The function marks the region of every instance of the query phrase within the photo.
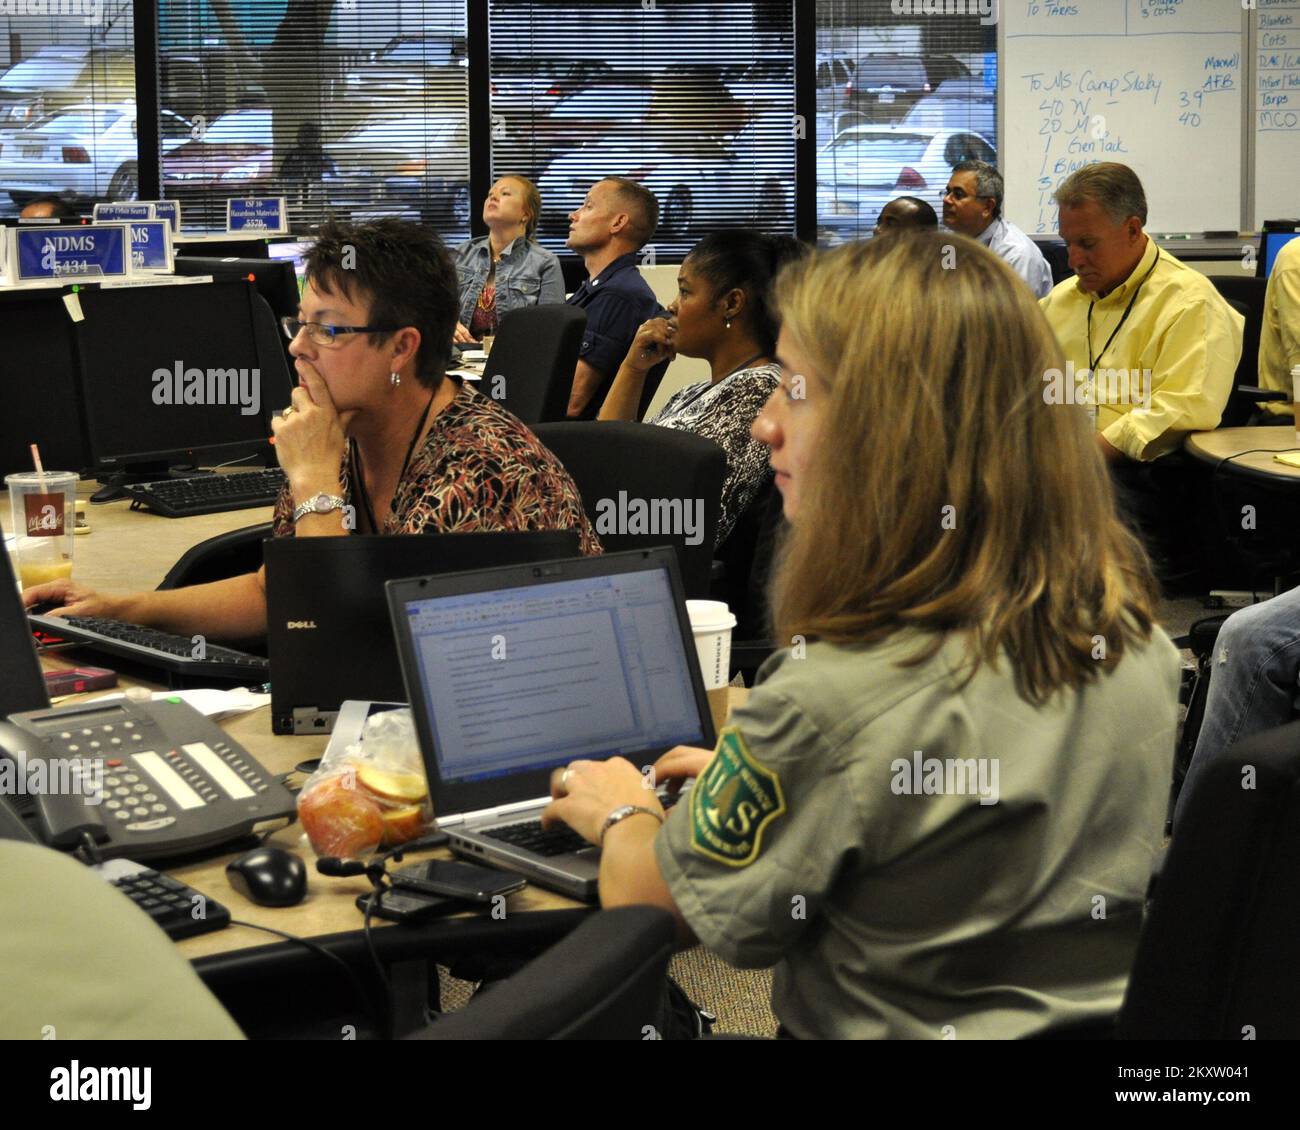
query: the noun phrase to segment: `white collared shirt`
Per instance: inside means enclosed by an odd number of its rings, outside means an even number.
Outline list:
[[[1034,241],[1019,228],[1003,217],[993,220],[977,238],[979,242],[1003,259],[1026,281],[1036,298],[1042,299],[1051,291],[1053,284],[1050,267]]]

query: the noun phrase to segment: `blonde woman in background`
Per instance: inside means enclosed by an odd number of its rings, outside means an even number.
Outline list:
[[[1144,895],[1161,840],[1175,736],[1179,656],[1153,619],[1154,583],[1143,550],[1121,523],[1084,408],[1045,402],[1043,374],[1063,365],[1059,348],[1030,292],[1006,264],[975,242],[948,234],[915,233],[908,239],[851,244],[787,268],[777,283],[781,384],[753,426],[767,446],[791,529],[770,593],[779,638],[790,644],[772,658],[712,752],[678,746],[656,764],[658,778],[699,778],[689,796],[667,815],[627,761],[575,762],[554,776],[548,815],[600,844],[602,904],[655,903],[676,915],[683,943],[696,938],[738,967],[776,966],[772,1005],[784,1034],[800,1037],[1010,1038],[1106,1025],[1120,1007],[1138,938]]]
[[[488,235],[463,242],[453,253],[459,279],[460,313],[453,340],[464,345],[494,333],[501,317],[519,307],[548,303],[564,303],[565,297],[561,267],[556,256],[533,241],[542,205],[540,194],[532,181],[520,176],[505,176],[493,184],[483,208],[483,219],[489,230]]]

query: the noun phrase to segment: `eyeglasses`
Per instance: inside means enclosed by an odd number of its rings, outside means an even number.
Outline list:
[[[973,196],[960,188],[946,188],[940,192],[940,199],[946,199],[950,196],[954,201],[960,202]],[[973,198],[978,199],[993,199],[990,197],[980,196],[974,193]]]
[[[395,332],[401,327],[370,326],[352,327],[305,321],[290,317],[281,317],[280,323],[286,338],[292,341],[303,329],[307,330],[308,337],[314,344],[325,347],[341,344],[336,340],[338,335],[349,334],[387,332]]]

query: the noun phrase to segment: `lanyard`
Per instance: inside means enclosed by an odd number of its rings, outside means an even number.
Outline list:
[[[1093,372],[1119,332],[1129,316],[1143,285],[1158,263],[1160,255],[1160,250],[1157,246],[1157,252],[1152,264],[1137,285],[1121,318],[1097,356],[1093,358],[1091,352],[1091,318],[1095,300],[1089,304],[1087,319],[1087,349],[1089,357],[1089,371]]]
[[[350,440],[349,447],[351,477],[360,496],[372,533],[382,534],[382,530],[377,524],[370,499],[361,474],[359,454],[355,442]],[[416,444],[427,422],[429,411],[436,395],[436,391],[430,397],[420,421],[408,447],[398,480],[399,488],[410,463]]]

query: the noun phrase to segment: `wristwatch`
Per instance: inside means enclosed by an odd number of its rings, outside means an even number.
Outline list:
[[[647,807],[628,804],[621,806],[613,810],[606,818],[600,832],[600,839],[602,846],[606,834],[611,827],[634,814],[642,813],[652,816],[662,825],[664,821],[664,817],[659,812]]]
[[[325,514],[337,510],[343,510],[348,504],[343,497],[322,492],[299,504],[294,511],[292,517],[293,522],[297,523],[301,518],[309,514]]]

